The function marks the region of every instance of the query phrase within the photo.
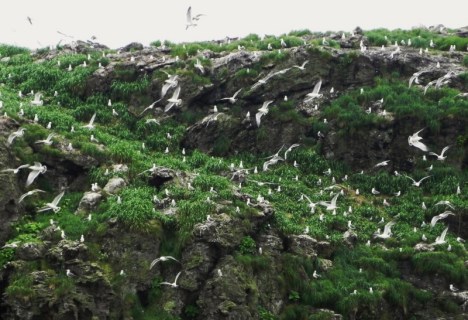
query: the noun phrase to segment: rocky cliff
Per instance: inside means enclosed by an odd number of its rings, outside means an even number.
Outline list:
[[[98,44],[81,42],[57,48],[33,51],[4,45],[0,47],[0,161],[0,314],[2,319],[435,319],[461,319],[467,317],[468,291],[468,257],[464,241],[468,236],[468,172],[468,57],[463,30],[441,33],[433,30],[363,31],[358,28],[351,34],[316,34],[305,31],[261,39],[254,35],[233,41],[177,44],[155,42],[149,47],[134,43],[115,51]]]

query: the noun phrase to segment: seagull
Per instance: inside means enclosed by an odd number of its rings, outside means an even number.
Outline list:
[[[77,276],[71,272],[70,269],[67,269],[66,272],[66,276],[68,277],[72,277]]]
[[[92,130],[96,127],[93,125],[96,115],[96,113],[94,113],[90,120],[88,124],[86,125],[80,126],[83,128],[87,128],[88,130]]]
[[[21,170],[19,169],[27,168],[30,166],[27,164],[23,165],[20,165],[19,167],[12,169],[10,168],[2,170],[2,172],[14,172],[12,173],[16,174]]]
[[[164,112],[168,112],[173,106],[180,106],[182,103],[182,99],[179,99],[179,96],[181,88],[179,85],[175,90],[171,98],[167,99],[168,103],[165,107]]]
[[[313,99],[322,97],[324,95],[319,93],[321,86],[322,82],[321,78],[315,85],[313,90],[312,92],[307,94],[306,97],[307,97],[304,102],[309,102],[313,101]]]
[[[148,110],[152,110],[157,102],[161,101],[161,99],[155,101],[154,102],[144,109],[140,114],[140,116]],[[145,123],[148,123],[148,119],[147,122]]]
[[[189,6],[189,7],[186,14],[186,19],[187,21],[186,26],[186,30],[190,27],[194,27],[198,25],[192,22],[194,21],[197,21],[202,14],[196,15],[193,19],[192,17],[191,10],[191,6]]]
[[[50,210],[53,210],[55,214],[56,213],[62,209],[58,206],[57,206],[59,202],[63,196],[64,195],[64,191],[63,191],[55,197],[51,203],[46,203],[44,207],[38,210],[37,212],[42,212]]]
[[[172,287],[172,288],[176,288],[178,287],[177,282],[178,279],[181,273],[180,271],[176,276],[174,281],[173,283],[165,282],[161,282],[160,284],[168,285]]]
[[[308,205],[311,210],[311,213],[315,213],[315,208],[317,204],[317,203],[312,202],[309,197],[304,194],[300,194],[305,198],[306,198],[309,203]]]
[[[372,194],[377,195],[381,193],[373,187],[371,191]]]
[[[52,138],[53,138],[57,135],[54,133],[50,133],[46,139],[42,140],[38,140],[34,143],[37,144],[43,143],[50,146],[53,143]]]
[[[440,201],[435,204],[436,206],[439,205],[445,205],[449,207],[453,210],[455,209],[453,205],[448,201],[444,200]]]
[[[197,57],[196,62],[194,65],[194,67],[198,69],[202,75],[203,73],[204,75],[205,71],[204,68],[199,59]]]
[[[267,114],[269,110],[268,107],[273,101],[274,100],[270,100],[264,102],[261,108],[259,108],[257,113],[256,114],[256,121],[258,128],[260,125],[262,115],[263,116]]]
[[[300,144],[294,144],[292,145],[285,151],[284,156],[285,161],[287,159],[287,155],[290,151],[291,152],[292,149],[300,146]]]
[[[302,65],[298,66],[300,65],[293,65],[293,69],[294,67],[299,69],[299,70],[303,71],[305,70],[305,66],[310,62],[307,60],[303,62]]]
[[[38,162],[34,162],[34,165],[28,167],[31,171],[28,176],[25,187],[26,186],[27,187],[32,184],[39,174],[43,174],[47,171],[47,167]]]
[[[455,292],[459,290],[458,288],[457,290],[457,288],[452,285],[454,284],[450,284],[449,289],[451,290],[449,291]]]
[[[374,167],[376,167],[387,166],[390,161],[391,160],[387,160],[376,164]]]
[[[436,237],[436,239],[434,243],[431,244],[434,245],[442,244],[446,243],[445,238],[446,234],[448,230],[448,227],[444,229],[440,236]]]
[[[427,179],[428,178],[432,176],[428,176],[424,177],[418,181],[414,180],[412,177],[405,175],[404,176],[412,180],[413,181],[412,185],[418,187],[419,187],[423,180]]]
[[[394,221],[389,221],[384,227],[384,231],[381,233],[377,233],[379,232],[374,233],[373,237],[376,238],[386,239],[391,237],[392,233],[390,228],[396,224]]]
[[[169,75],[168,73],[169,78],[165,80],[165,84],[162,86],[161,93],[161,100],[166,95],[167,91],[171,88],[175,88],[178,84],[178,80],[179,76],[177,75]]]
[[[447,156],[444,156],[445,152],[451,147],[449,146],[447,146],[443,148],[441,154],[439,155],[434,152],[430,152],[427,154],[432,155],[433,155],[437,157],[437,160],[442,161],[444,161],[445,160]]]
[[[337,204],[336,206],[337,199],[340,194],[341,193],[337,193],[332,199],[331,201],[321,201],[317,204],[319,204],[326,207],[326,210],[329,211],[338,209]]]
[[[316,270],[314,270],[313,275],[312,274],[313,278],[317,279],[317,278],[321,277],[321,276],[317,274]]]
[[[228,97],[220,99],[221,100],[227,100],[232,104],[233,104],[239,99],[236,99],[236,97],[240,92],[242,89],[242,88],[238,90],[237,90],[232,97]]]
[[[421,142],[419,141],[423,138],[419,136],[419,133],[425,129],[422,129],[408,137],[408,144],[411,146],[413,146],[423,151],[427,152],[428,150],[427,146]]]
[[[29,191],[22,195],[20,197],[18,201],[18,203],[20,203],[28,196],[33,195],[40,192],[46,192],[44,191],[39,189],[35,189],[30,191]]]
[[[35,94],[34,99],[29,103],[33,106],[42,106],[43,104],[43,100],[41,100],[42,94],[38,92],[38,93]]]
[[[433,217],[430,223],[432,229],[438,221],[446,218],[450,215],[456,215],[452,212],[450,211],[446,211],[442,213]]]
[[[158,125],[160,125],[160,123],[157,119],[153,118],[149,118],[151,119],[146,119],[145,123],[147,124],[154,123]]]
[[[179,263],[180,263],[180,261],[171,256],[162,256],[158,258],[153,260],[150,265],[150,269],[160,261],[162,262],[167,261],[172,259],[173,260]]]
[[[409,83],[409,88],[411,88],[411,87],[413,83],[413,82],[417,84],[419,84],[419,77],[422,73],[426,72],[425,69],[424,71],[420,71],[413,74],[411,78],[410,76]]]
[[[25,128],[19,128],[18,130],[10,134],[7,139],[7,144],[10,145],[11,145],[15,138],[20,137],[22,137],[24,134]]]

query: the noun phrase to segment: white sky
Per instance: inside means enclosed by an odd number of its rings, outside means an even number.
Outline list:
[[[400,28],[407,29],[416,26],[442,24],[450,28],[456,28],[468,25],[468,0],[445,0],[441,2],[422,0],[332,0],[324,1],[302,0],[168,0],[134,0],[128,1],[88,0],[11,0],[6,4],[2,3],[0,14],[0,42],[33,48],[56,44],[63,38],[57,31],[74,36],[74,39],[87,40],[93,35],[97,37],[97,41],[112,48],[121,47],[133,41],[140,42],[146,46],[154,40],[169,40],[175,42],[223,39],[227,36],[231,37],[244,36],[250,33],[279,35],[296,29],[308,29],[312,31],[350,31],[358,25],[365,30],[382,27],[390,29]],[[197,27],[185,30],[185,13],[191,4],[193,15],[204,13]],[[27,16],[31,17],[33,22],[32,27],[27,20]]]

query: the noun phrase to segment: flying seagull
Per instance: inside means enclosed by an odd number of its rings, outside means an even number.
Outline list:
[[[38,162],[34,162],[34,165],[28,167],[31,171],[28,176],[25,187],[26,186],[27,187],[32,184],[39,174],[43,174],[47,171],[47,167]]]
[[[262,116],[268,114],[269,110],[268,108],[269,106],[273,101],[274,100],[270,100],[264,102],[261,108],[259,108],[257,113],[256,114],[256,121],[258,128],[260,125]]]
[[[162,256],[158,258],[153,260],[150,265],[150,266],[149,270],[150,269],[160,261],[165,262],[163,261],[167,261],[171,259],[175,261],[180,263],[180,261],[179,261],[173,257],[171,256]]]
[[[88,130],[92,130],[96,127],[93,124],[95,120],[96,114],[97,113],[94,113],[90,120],[88,124],[86,125],[80,126],[83,128],[87,128]]]
[[[63,191],[55,197],[51,203],[46,203],[44,207],[38,210],[37,212],[42,212],[50,210],[53,210],[55,214],[56,213],[59,211],[60,211],[60,207],[58,205],[59,201],[60,201],[64,194],[64,191]]]
[[[179,96],[181,88],[179,85],[175,90],[171,98],[167,99],[168,103],[165,107],[164,112],[168,112],[173,106],[180,106],[182,103],[182,99],[179,99]]]
[[[19,167],[12,169],[10,168],[2,170],[2,172],[14,172],[12,173],[16,174],[21,170],[19,169],[27,168],[30,166],[27,164],[23,165],[20,165]]]
[[[322,80],[320,79],[315,85],[313,90],[312,92],[307,94],[306,97],[307,97],[304,102],[310,102],[314,100],[315,98],[319,98],[323,96],[323,94],[319,94],[320,89],[322,84]]]
[[[203,14],[198,14],[192,17],[191,6],[190,6],[187,11],[186,14],[186,19],[187,21],[186,26],[186,30],[190,27],[194,27],[198,25],[194,23],[194,21],[198,21],[202,15],[203,16],[205,15]]]
[[[177,288],[178,287],[177,282],[178,279],[181,273],[180,271],[176,276],[174,281],[173,283],[165,282],[161,282],[160,284],[168,285],[174,288]]]
[[[332,199],[331,201],[320,201],[318,204],[325,206],[327,211],[336,210],[338,208],[336,204],[338,196],[341,194],[339,193],[337,193]]]
[[[46,192],[44,191],[39,189],[35,189],[30,191],[29,191],[22,195],[20,197],[18,201],[18,203],[20,203],[27,197],[35,194],[41,192]]]
[[[450,211],[446,211],[442,213],[433,217],[430,223],[432,229],[438,221],[446,218],[450,215],[456,215],[452,212]]]
[[[412,135],[408,137],[408,144],[411,146],[413,146],[421,150],[426,152],[428,151],[428,147],[420,141],[423,138],[419,136],[419,133],[424,130],[424,128],[420,130]]]
[[[10,145],[11,145],[15,138],[20,137],[22,137],[24,134],[25,128],[19,128],[18,130],[10,134],[7,139],[7,144]]]
[[[298,66],[300,65],[293,65],[293,69],[294,67],[299,69],[299,70],[303,71],[305,70],[305,66],[310,62],[307,60],[303,62],[302,65]]]
[[[232,104],[233,104],[239,99],[236,99],[237,95],[239,94],[242,89],[241,87],[241,89],[237,90],[232,97],[228,97],[220,99],[221,100],[227,100]]]
[[[451,146],[447,146],[443,148],[440,155],[435,153],[436,152],[430,152],[427,154],[432,155],[433,155],[437,157],[437,160],[442,161],[444,161],[445,160],[447,156],[444,156],[445,153],[450,147]]]
[[[418,181],[414,180],[412,177],[405,175],[404,176],[412,180],[413,181],[412,185],[418,187],[419,187],[423,180],[427,179],[428,178],[432,176],[428,176],[424,177]]]
[[[374,238],[378,238],[385,239],[390,238],[392,234],[391,229],[392,226],[396,224],[394,221],[390,221],[385,225],[384,230],[382,233],[377,233],[379,232],[374,233]]]

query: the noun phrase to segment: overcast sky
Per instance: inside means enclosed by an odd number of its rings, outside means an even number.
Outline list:
[[[366,30],[383,27],[390,29],[402,28],[407,29],[416,26],[442,24],[451,29],[468,25],[468,0],[446,0],[442,2],[422,0],[335,0],[331,1],[291,0],[282,1],[272,0],[170,0],[166,1],[152,0],[111,1],[106,0],[11,0],[6,4],[2,3],[0,15],[0,43],[13,44],[33,48],[56,44],[61,40],[86,40],[96,35],[96,41],[115,49],[134,41],[147,45],[154,40],[169,40],[175,42],[223,39],[227,36],[231,37],[244,36],[250,33],[279,35],[296,29],[308,29],[312,31],[350,31],[358,26]],[[185,30],[186,13],[188,6],[192,6],[192,14],[202,13],[206,15],[201,18],[197,27]],[[74,37],[73,39],[62,36],[57,31]],[[27,19],[28,15],[32,20],[32,26]]]

